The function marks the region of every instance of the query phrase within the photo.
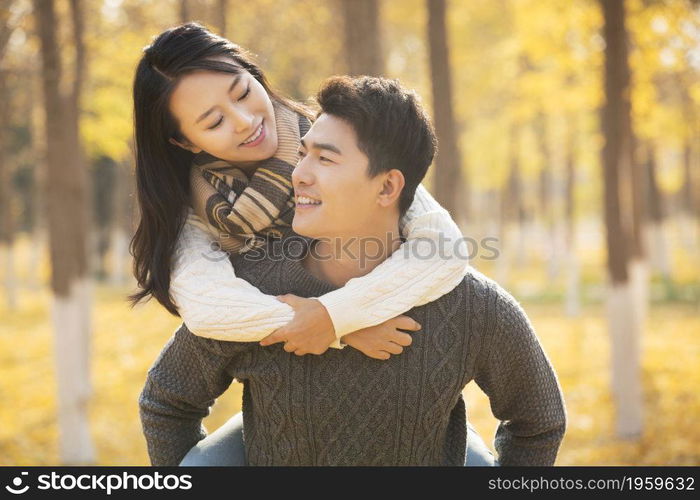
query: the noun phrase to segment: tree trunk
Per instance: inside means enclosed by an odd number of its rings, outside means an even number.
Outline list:
[[[119,188],[117,174],[117,164],[109,157],[103,156],[91,163],[92,193],[92,221],[91,225],[92,241],[92,274],[97,276],[97,280],[104,281],[107,275],[107,255],[110,245],[110,241],[116,221],[115,200]]]
[[[428,29],[434,120],[439,149],[435,163],[435,197],[455,218],[461,217],[468,220],[468,196],[464,193],[465,189],[462,178],[461,158],[459,150],[453,107],[453,101],[446,22],[446,0],[427,0],[429,22]],[[460,205],[460,196],[466,198]],[[460,207],[465,211],[460,213]]]
[[[33,134],[31,145],[32,182],[28,191],[29,204],[24,205],[28,208],[27,218],[32,242],[29,253],[30,262],[42,262],[49,250],[48,235],[48,219],[43,215],[47,213],[46,186],[46,178],[48,174],[46,147],[46,135],[39,132],[44,126],[42,116],[44,103],[40,97],[31,101],[31,107],[28,111],[33,118],[32,128],[38,132]],[[44,277],[40,275],[39,266],[30,266],[28,270],[27,281],[28,288],[33,291],[37,291],[49,285],[44,282]],[[32,82],[32,90],[35,96],[42,96],[42,83],[39,70]],[[39,67],[40,63],[38,56],[36,66]]]
[[[694,179],[693,173],[698,167],[694,165],[694,149],[690,138],[688,137],[685,141],[683,153],[683,169],[682,202],[682,211],[679,218],[681,233],[681,240],[684,248],[687,252],[697,255],[698,251],[698,223],[700,220],[696,220],[696,211],[695,207],[700,201],[696,199],[696,179]]]
[[[87,162],[80,134],[81,99],[83,87],[83,83],[87,78],[87,59],[84,38],[84,7],[83,0],[70,0],[70,10],[73,32],[73,39],[75,47],[75,65],[73,79],[72,93],[70,97],[70,109],[68,115],[72,121],[69,128],[71,132],[70,145],[75,168],[82,180],[83,186],[82,218],[74,221],[83,226],[84,235],[89,232],[90,224],[91,207],[88,201],[91,190],[91,180],[88,174]],[[81,320],[83,324],[81,329],[82,337],[79,343],[78,355],[80,358],[82,377],[81,377],[83,397],[87,400],[92,396],[92,389],[90,371],[92,287],[91,274],[87,272],[82,291]],[[87,237],[83,244],[86,254],[86,262],[89,257],[87,253],[88,247]]]
[[[345,54],[348,74],[353,75],[366,75],[379,76],[384,73],[384,60],[381,34],[380,5],[379,0],[340,0],[344,23]]]
[[[228,4],[228,0],[217,0],[216,18],[220,32],[220,36],[227,37],[227,24]]]
[[[15,275],[14,250],[14,240],[15,226],[11,202],[12,192],[11,184],[12,172],[10,165],[10,157],[9,146],[6,140],[9,130],[11,97],[7,82],[8,71],[4,64],[4,58],[10,38],[16,26],[10,16],[10,8],[15,1],[8,1],[0,15],[0,257],[2,264],[6,302],[9,310],[14,310],[17,305],[17,283]]]
[[[666,213],[666,209],[662,195],[658,185],[657,176],[657,171],[656,150],[654,145],[649,141],[647,152],[646,170],[647,188],[647,197],[649,209],[649,245],[651,249],[651,259],[654,270],[658,272],[668,279],[671,275],[671,268],[666,236],[665,232]]]
[[[191,15],[189,7],[189,0],[179,0],[179,18],[181,23],[185,23],[191,21],[190,17]]]
[[[611,339],[612,389],[616,410],[616,434],[620,437],[639,437],[643,428],[642,391],[640,373],[640,327],[628,271],[629,257],[628,229],[623,223],[623,209],[621,202],[620,177],[627,167],[630,159],[630,138],[627,122],[631,120],[629,97],[630,77],[625,20],[625,3],[620,0],[600,0],[604,17],[605,61],[605,98],[601,122],[604,141],[601,158],[604,179],[605,221],[607,235],[608,269],[610,284],[608,299],[608,314]]]
[[[548,138],[547,116],[541,111],[535,121],[535,127],[539,149],[542,161],[539,178],[539,195],[541,219],[543,229],[545,246],[544,256],[547,263],[549,280],[554,280],[559,273],[559,248],[555,225],[555,218],[553,212],[553,192],[552,156]]]
[[[9,310],[17,309],[17,286],[15,274],[14,253],[14,224],[11,200],[11,186],[12,172],[10,166],[10,157],[6,140],[9,121],[9,112],[10,100],[6,82],[6,71],[0,64],[0,255],[1,255],[4,280],[3,287],[5,291],[6,302]]]
[[[547,119],[545,114],[540,112],[535,121],[535,129],[537,137],[538,146],[542,160],[539,177],[539,197],[541,217],[545,225],[549,228],[553,218],[551,213],[552,207],[551,193],[552,189],[551,155],[547,137]]]
[[[522,184],[519,160],[519,125],[512,124],[509,135],[509,170],[506,182],[501,191],[500,210],[500,239],[499,243],[500,253],[496,266],[496,280],[505,286],[508,282],[511,266],[515,256],[523,250],[521,245],[523,228]],[[522,256],[517,256],[519,260]]]
[[[43,215],[47,213],[46,187],[46,178],[48,171],[46,163],[46,135],[39,132],[44,125],[42,116],[44,104],[43,100],[39,97],[30,101],[30,107],[26,112],[32,117],[31,128],[37,132],[32,135],[31,144],[31,180],[25,193],[29,202],[25,204],[28,226],[32,243],[28,256],[29,262],[41,262],[48,250],[48,219]],[[30,266],[27,270],[27,288],[31,291],[36,292],[48,285],[44,282],[38,266]],[[42,96],[43,90],[43,83],[38,69],[40,62],[37,56],[36,64],[37,68],[36,77],[32,79],[31,90],[35,96]]]
[[[79,101],[80,82],[74,82],[72,95],[65,97],[60,94],[61,64],[55,28],[57,24],[53,0],[33,0],[41,46],[46,132],[47,176],[46,191],[52,274],[51,285],[54,298],[52,312],[54,326],[57,363],[59,430],[61,459],[63,463],[94,463],[94,451],[90,435],[87,408],[89,389],[89,373],[87,369],[87,340],[89,336],[89,319],[90,285],[87,273],[86,216],[86,173],[79,155],[74,154],[79,150],[75,106]],[[83,70],[85,64],[78,59],[85,56],[81,46],[81,17],[79,0],[71,0],[71,8],[76,38],[76,66],[78,73]]]
[[[576,253],[576,223],[575,214],[576,208],[575,204],[576,172],[576,138],[577,130],[574,124],[574,117],[569,117],[570,128],[566,146],[566,167],[564,195],[565,203],[565,232],[566,266],[567,273],[566,280],[566,290],[565,309],[568,316],[572,317],[579,316],[581,307],[580,290],[580,265]]]
[[[694,145],[700,135],[700,123],[694,102],[690,94],[690,89],[692,85],[692,73],[684,72],[677,72],[675,82],[680,93],[685,125],[683,152],[683,182],[681,194],[681,212],[678,218],[681,240],[684,249],[689,253],[697,258],[700,254],[700,247],[698,239],[700,235],[700,197],[700,178],[695,178],[693,174],[697,172],[699,166],[696,162],[697,149]]]
[[[695,206],[694,195],[694,181],[692,173],[693,167],[693,148],[690,139],[686,139],[685,141],[683,153],[683,164],[684,180],[682,188],[682,205],[683,211],[689,215],[693,215]]]
[[[630,213],[631,217],[631,236],[629,262],[630,279],[635,301],[635,312],[638,316],[638,322],[643,331],[648,313],[650,281],[646,239],[648,220],[646,213],[645,193],[646,181],[644,163],[639,161],[639,151],[638,142],[635,137],[630,118],[626,124],[630,147],[626,182],[622,184],[629,186],[631,207]]]
[[[115,175],[115,191],[112,209],[115,218],[111,240],[111,252],[110,283],[115,286],[122,286],[126,284],[129,273],[129,242],[133,234],[132,223],[132,216],[133,210],[132,201],[133,185],[128,164],[117,164]]]

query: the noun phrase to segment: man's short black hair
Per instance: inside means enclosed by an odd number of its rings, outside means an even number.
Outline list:
[[[405,179],[405,185],[399,199],[400,215],[404,214],[413,201],[416,189],[424,177],[436,153],[437,141],[431,121],[421,105],[419,96],[413,91],[403,88],[397,80],[366,76],[356,77],[341,76],[331,78],[325,81],[316,98],[320,108],[319,114],[324,113],[338,117],[351,125],[358,136],[358,147],[369,159],[368,175],[372,178],[381,173],[394,169],[401,170]]]

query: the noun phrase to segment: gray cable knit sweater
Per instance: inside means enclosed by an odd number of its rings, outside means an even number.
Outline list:
[[[553,465],[566,427],[565,408],[557,377],[522,308],[509,293],[481,274],[472,270],[452,292],[429,304],[413,309],[406,313],[422,325],[422,330],[412,334],[414,343],[401,354],[386,361],[372,359],[351,348],[300,357],[284,351],[281,344],[263,348],[256,343],[224,342],[195,336],[183,325],[172,337],[150,370],[139,401],[143,428],[152,465],[177,465],[192,446],[207,435],[201,422],[215,401],[235,378],[244,384],[243,404],[245,449],[249,465],[462,465],[465,461],[466,437],[466,409],[461,393],[471,379],[489,396],[492,412],[501,421],[494,442],[500,465]],[[251,261],[241,256],[233,260],[236,273],[270,295],[289,293],[314,298],[335,288],[309,274],[298,260],[286,259]]]

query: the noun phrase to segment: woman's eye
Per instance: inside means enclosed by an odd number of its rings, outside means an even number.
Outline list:
[[[223,121],[223,115],[215,124],[209,127],[208,126],[208,130],[212,130],[218,127]]]
[[[249,84],[244,93],[238,100],[240,101],[244,99],[249,95],[250,91],[250,86]]]
[[[319,159],[320,161],[325,162],[334,163],[330,159],[324,156],[320,156]]]
[[[299,152],[297,153],[299,158],[304,158],[306,156],[305,152],[301,151],[297,151]]]

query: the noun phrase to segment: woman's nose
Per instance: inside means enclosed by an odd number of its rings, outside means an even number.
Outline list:
[[[252,128],[254,124],[253,121],[253,115],[249,113],[244,109],[238,108],[234,106],[231,110],[231,118],[234,125],[234,129],[236,133],[243,133],[247,131],[253,132]]]

